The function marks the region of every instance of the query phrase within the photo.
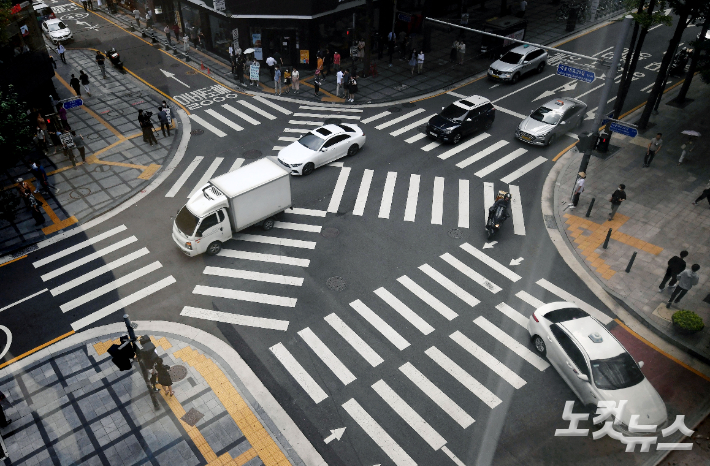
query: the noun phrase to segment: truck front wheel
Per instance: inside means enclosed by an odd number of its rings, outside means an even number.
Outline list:
[[[273,228],[275,223],[273,219],[269,218],[269,219],[264,220],[262,224],[262,227],[264,231],[268,231],[272,229]]]
[[[207,255],[214,255],[218,254],[221,250],[222,247],[220,242],[218,241],[213,241],[208,247],[206,251]]]

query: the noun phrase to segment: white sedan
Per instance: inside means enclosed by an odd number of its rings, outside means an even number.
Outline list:
[[[278,156],[279,162],[290,170],[292,175],[308,175],[316,168],[347,156],[355,155],[365,143],[366,138],[363,132],[357,125],[343,123],[339,124],[329,124],[315,129],[305,134],[296,141],[279,151]]]
[[[641,371],[644,362],[636,363],[630,354],[603,324],[572,303],[566,302],[557,302],[543,305],[535,311],[529,319],[527,328],[537,352],[546,357],[584,405],[597,407],[599,401],[614,401],[618,407],[620,401],[627,400],[620,417],[621,425],[614,427],[626,433],[632,416],[638,415],[637,424],[664,427],[667,422],[667,411],[663,400]]]
[[[62,42],[72,39],[73,35],[70,30],[61,20],[57,19],[48,19],[47,21],[43,22],[41,27],[43,31],[50,39],[55,45]]]

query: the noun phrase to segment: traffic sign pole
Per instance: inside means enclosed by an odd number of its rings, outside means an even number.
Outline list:
[[[622,55],[624,47],[633,19],[632,15],[626,15],[622,23],[622,30],[615,45],[613,58],[610,67],[610,71],[603,86],[594,122],[593,131],[598,133],[602,118],[605,116],[605,110],[611,89],[614,82],[614,76]],[[591,155],[594,148],[590,147],[585,150],[580,166],[579,172],[586,172]]]

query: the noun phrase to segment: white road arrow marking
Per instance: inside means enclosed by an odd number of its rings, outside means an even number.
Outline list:
[[[566,92],[572,90],[576,88],[578,82],[577,80],[573,80],[559,87],[549,91],[545,91],[539,96],[533,100],[533,102],[553,95],[558,92]]]
[[[520,258],[511,260],[510,264],[508,265],[518,265],[525,259],[521,257]]]
[[[497,87],[501,85],[499,84],[494,84],[494,85],[489,88],[492,89]]]
[[[180,80],[176,78],[174,74],[169,72],[162,69],[159,70],[166,76],[166,77],[171,78],[183,85],[189,88],[190,88],[190,86]]]
[[[484,244],[483,249],[493,248],[496,243],[497,245],[497,241],[492,241],[494,242],[486,243]]]
[[[335,440],[340,440],[343,434],[346,429],[345,427],[337,429],[331,430],[331,435],[330,435],[324,439],[325,443],[328,444],[332,441]]]
[[[91,24],[86,22],[80,21],[79,22],[77,19],[76,24],[81,25],[91,26]]]
[[[548,97],[555,94],[555,91],[553,90],[549,90],[545,91],[540,95],[536,98],[532,100],[532,102]]]

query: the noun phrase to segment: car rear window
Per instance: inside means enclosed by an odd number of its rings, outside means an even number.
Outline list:
[[[459,119],[463,118],[466,114],[468,110],[452,104],[447,107],[441,112],[441,116],[447,119],[452,120]]]
[[[352,128],[351,127],[339,124],[340,125],[336,125],[345,131],[351,133],[355,133],[355,130]]]
[[[178,214],[175,220],[177,227],[187,236],[191,236],[195,230],[199,219],[195,216],[188,210],[187,206],[183,206],[183,207]]]
[[[500,58],[500,61],[510,64],[518,64],[520,60],[522,57],[522,55],[517,53],[512,52],[508,52]]]
[[[562,115],[546,107],[539,107],[536,111],[531,114],[530,117],[535,120],[552,125],[556,125],[560,120]]]
[[[635,386],[643,380],[644,376],[637,364],[627,352],[608,359],[591,361],[592,372],[595,385],[600,389],[605,390],[615,390]]]
[[[300,144],[314,151],[319,150],[324,140],[312,133],[307,133],[298,140]],[[327,133],[330,134],[329,130]]]
[[[554,323],[559,323],[581,318],[588,317],[590,316],[584,311],[578,308],[565,308],[551,311],[545,314],[544,318]]]

